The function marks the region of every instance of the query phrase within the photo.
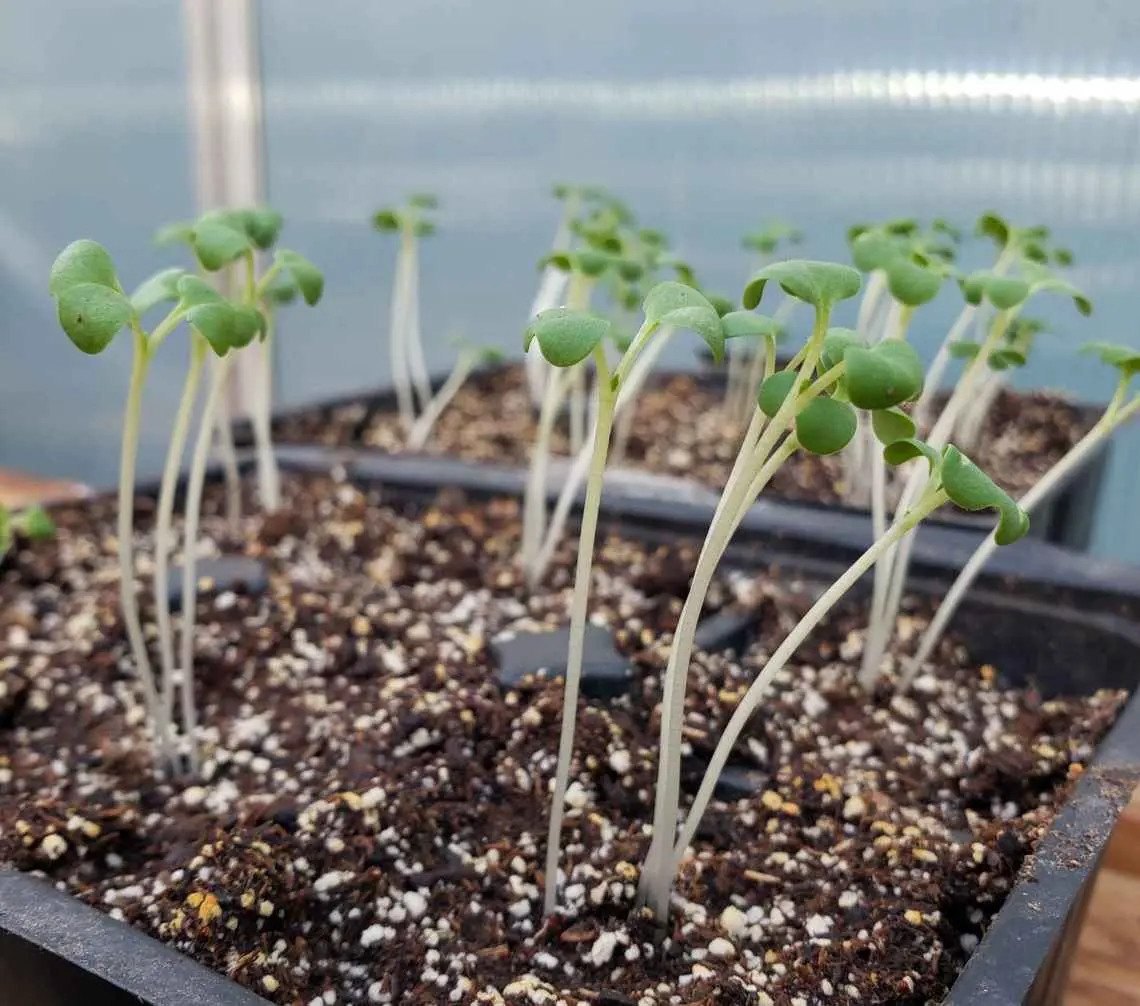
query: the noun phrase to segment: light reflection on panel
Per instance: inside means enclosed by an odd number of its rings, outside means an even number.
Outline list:
[[[290,217],[289,238],[329,271],[328,297],[318,314],[286,321],[282,373],[285,397],[296,401],[385,379],[384,336],[393,249],[366,226],[370,210],[411,190],[435,190],[443,200],[439,233],[423,250],[423,317],[434,364],[446,363],[445,333],[458,327],[474,338],[514,348],[535,280],[533,262],[549,243],[557,211],[546,190],[557,177],[598,181],[626,196],[646,223],[664,227],[715,288],[738,290],[749,266],[737,244],[743,227],[767,215],[787,217],[808,232],[811,256],[842,256],[844,228],[856,220],[902,214],[943,215],[965,222],[992,206],[1022,221],[1050,223],[1078,256],[1080,277],[1098,303],[1094,326],[1056,304],[1041,310],[1060,334],[1044,339],[1023,384],[1062,384],[1083,397],[1104,397],[1109,385],[1093,362],[1073,357],[1074,344],[1091,337],[1140,338],[1130,327],[1140,264],[1140,20],[1130,0],[1098,0],[1087,4],[1018,0],[725,1],[707,9],[677,0],[542,5],[515,0],[403,0],[371,5],[325,0],[318,13],[300,0],[276,0],[264,8],[264,55],[271,194]],[[1106,520],[1117,514],[1140,458],[1140,437],[1130,432],[1119,444]],[[956,311],[947,294],[923,318],[914,339],[928,353]],[[690,353],[678,339],[668,363],[685,364]],[[1140,538],[1128,553],[1140,561]]]

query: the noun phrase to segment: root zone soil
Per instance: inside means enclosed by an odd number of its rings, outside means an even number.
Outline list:
[[[288,479],[285,513],[248,519],[233,540],[215,515],[205,525],[209,550],[242,551],[269,563],[270,587],[263,597],[208,591],[200,603],[196,669],[206,762],[203,778],[174,784],[153,779],[117,601],[111,504],[61,511],[59,539],[11,555],[0,573],[0,863],[32,871],[279,1003],[795,1003],[925,1003],[945,993],[1124,700],[1121,692],[1045,699],[1032,688],[1004,688],[998,667],[976,666],[960,640],[949,640],[910,697],[862,696],[852,680],[862,643],[858,611],[839,612],[797,655],[734,755],[768,779],[753,798],[713,807],[679,875],[675,915],[661,928],[636,910],[637,867],[648,845],[661,672],[696,550],[609,537],[599,549],[592,607],[634,669],[630,695],[605,705],[582,705],[564,840],[561,913],[541,917],[542,857],[562,688],[539,680],[505,693],[496,683],[487,643],[502,633],[564,624],[570,596],[573,543],[562,546],[547,586],[528,596],[514,568],[520,522],[515,501],[470,504],[453,495],[420,512],[329,478]],[[812,585],[759,572],[726,574],[713,588],[712,607],[741,602],[756,607],[757,641],[742,655],[699,652],[689,684],[685,727],[688,788],[750,680],[811,599]],[[927,614],[912,603],[903,635],[918,631]],[[138,543],[151,547],[143,513]]]
[[[743,430],[725,419],[722,410],[724,387],[697,375],[672,373],[655,380],[640,394],[623,463],[663,475],[695,478],[714,488],[722,487],[733,462]],[[1016,496],[1024,493],[1086,433],[1092,421],[1065,398],[1053,393],[1002,391],[991,410],[976,450],[966,452]],[[521,366],[505,366],[474,375],[445,410],[425,450],[483,463],[527,465],[535,437],[535,419]],[[362,402],[300,412],[279,419],[275,433],[283,442],[371,446],[394,452],[404,449],[405,439],[396,413]],[[843,462],[840,456],[821,457],[800,453],[787,462],[775,476],[768,492],[784,499],[832,504],[843,503]],[[558,454],[570,453],[565,422],[557,431],[551,447]]]

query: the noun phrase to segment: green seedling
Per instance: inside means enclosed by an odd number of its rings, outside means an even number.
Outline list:
[[[715,789],[716,783],[749,720],[756,714],[771,683],[819,623],[890,547],[905,538],[928,516],[950,500],[972,510],[991,509],[999,514],[995,537],[1000,544],[1014,541],[1026,532],[1029,518],[993,482],[953,446],[939,452],[917,439],[898,440],[883,449],[889,464],[903,464],[915,459],[927,462],[919,470],[926,469],[923,488],[916,500],[886,534],[878,539],[823,593],[773,653],[737,705],[711,757],[710,762],[678,838],[670,851],[668,870],[671,879],[696,834]],[[659,892],[651,904],[656,913],[665,911],[668,905]]]
[[[54,537],[56,530],[54,522],[41,506],[33,506],[15,513],[0,502],[0,563],[11,549],[15,536],[19,535],[31,541],[43,541]]]
[[[1017,275],[1008,275],[998,269],[975,272],[961,279],[960,285],[968,306],[975,308],[984,303],[992,307],[995,313],[987,334],[963,370],[958,382],[926,439],[936,451],[947,445],[958,422],[976,396],[993,355],[1008,344],[1009,332],[1027,302],[1039,293],[1056,293],[1070,298],[1080,313],[1086,315],[1091,312],[1091,304],[1082,292],[1034,260],[1021,259],[1016,263]],[[875,584],[871,617],[864,648],[861,680],[867,688],[873,687],[895,624],[909,568],[913,542],[907,539],[887,550],[875,568]],[[921,473],[912,473],[904,484],[896,512],[896,523],[914,503],[922,489]]]
[[[149,366],[159,348],[184,319],[204,346],[222,356],[247,344],[265,324],[258,310],[232,304],[210,290],[210,297],[201,293],[202,281],[179,270],[165,270],[141,285],[132,297],[124,293],[109,253],[95,241],[79,240],[62,250],[52,267],[48,289],[55,300],[60,325],[76,347],[85,354],[97,355],[106,349],[121,330],[132,332],[133,360],[124,413],[118,497],[118,532],[120,571],[120,600],[136,672],[141,684],[158,763],[166,768],[174,765],[170,720],[151,666],[142,631],[135,578],[133,544],[133,502],[142,397]],[[158,304],[172,301],[173,305],[149,333],[143,329],[141,317]]]
[[[570,370],[590,360],[596,369],[596,421],[579,536],[560,741],[547,851],[545,903],[547,914],[555,908],[561,830],[583,660],[583,649],[599,506],[616,401],[637,359],[663,328],[692,330],[703,337],[717,359],[723,358],[725,338],[723,322],[709,302],[695,289],[673,282],[656,285],[645,298],[643,322],[616,364],[612,365],[606,349],[611,333],[611,322],[588,312],[559,308],[540,314],[527,329],[523,348],[537,344],[544,358],[557,369]]]
[[[174,655],[170,619],[168,582],[175,492],[206,360],[213,362],[198,433],[193,447],[186,498],[183,579],[183,617],[180,650],[179,688],[184,730],[189,738],[191,771],[199,769],[195,738],[197,717],[192,660],[197,591],[196,552],[201,501],[211,438],[224,411],[224,398],[236,355],[210,342],[201,329],[200,319],[233,309],[250,321],[245,341],[230,348],[255,344],[262,354],[253,420],[260,498],[267,512],[281,508],[280,479],[270,433],[272,321],[275,307],[299,296],[310,305],[317,303],[323,292],[323,276],[306,258],[288,249],[276,250],[272,264],[259,278],[256,253],[272,250],[283,224],[281,214],[269,209],[209,211],[192,223],[172,225],[160,231],[157,241],[182,240],[193,250],[199,275],[183,275],[174,289],[154,289],[155,301],[177,297],[187,308],[187,319],[192,329],[190,359],[163,472],[156,519],[155,592],[156,618],[164,682],[174,681]],[[244,266],[238,295],[228,301],[203,277],[233,265]],[[166,719],[172,718],[173,687],[165,688]]]
[[[439,418],[461,389],[475,369],[480,366],[500,362],[503,358],[502,353],[495,348],[467,346],[457,339],[458,354],[453,368],[445,381],[416,420],[408,436],[408,447],[412,450],[423,450]]]
[[[438,207],[435,198],[425,194],[411,197],[403,207],[378,211],[372,218],[373,226],[380,232],[399,234],[399,242],[391,303],[389,340],[390,362],[400,418],[405,431],[410,433],[418,414],[427,409],[432,396],[430,379],[423,346],[419,313],[419,243],[421,239],[434,233],[436,228],[430,214]]]
[[[568,403],[571,448],[577,453],[586,444],[588,366],[575,366],[553,360],[543,352],[539,358],[553,368],[551,378],[545,383],[524,497],[521,562],[528,583],[533,589],[541,573],[539,558],[546,521],[546,491],[551,443],[557,419],[564,405]],[[558,251],[546,257],[544,262],[568,274],[566,310],[579,314],[589,312],[594,291],[612,273],[631,275],[639,264],[614,253],[583,249],[575,252]],[[608,331],[612,331],[612,323],[607,319]],[[549,317],[548,311],[538,317]],[[528,343],[528,354],[534,345]]]
[[[572,250],[583,216],[592,208],[603,206],[612,199],[606,190],[599,186],[557,183],[551,191],[563,208],[551,247],[551,253],[563,250]],[[569,273],[547,262],[542,269],[538,290],[532,302],[528,317],[533,318],[544,311],[562,305],[566,292]],[[526,355],[526,373],[532,401],[536,408],[540,408],[548,382],[553,376],[537,351]]]
[[[1140,394],[1131,389],[1133,382],[1140,369],[1140,351],[1130,347],[1095,341],[1083,347],[1083,351],[1097,355],[1102,362],[1118,371],[1117,386],[1102,415],[1086,435],[1047,471],[1019,501],[1020,508],[1029,515],[1086,463],[1087,459],[1121,427],[1140,412]],[[996,532],[990,534],[974,552],[941,602],[934,617],[922,636],[913,657],[906,663],[901,680],[902,688],[908,687],[934,651],[962,600],[1001,543]]]

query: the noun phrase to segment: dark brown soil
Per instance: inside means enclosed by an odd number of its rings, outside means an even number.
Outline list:
[[[741,431],[722,414],[723,386],[702,375],[667,373],[639,396],[627,452],[621,463],[660,474],[695,478],[714,488],[722,488],[738,449]],[[1025,492],[1082,437],[1091,424],[1078,408],[1054,392],[1003,392],[995,403],[973,459],[1015,497]],[[507,366],[474,376],[443,413],[426,449],[430,453],[501,465],[527,465],[535,436],[535,419],[520,366]],[[316,410],[294,414],[278,424],[277,435],[283,442],[373,446],[389,451],[403,450],[404,438],[396,413],[364,404],[363,400],[326,411]],[[844,501],[842,456],[820,457],[800,452],[780,469],[767,492],[788,499],[834,504]],[[556,454],[570,453],[566,426],[560,427],[552,448]]]
[[[949,641],[910,699],[862,695],[851,676],[862,644],[857,613],[836,616],[799,654],[742,740],[736,757],[769,776],[756,798],[713,806],[678,881],[676,911],[663,935],[634,909],[637,868],[648,842],[661,668],[695,551],[646,547],[612,537],[599,548],[592,607],[636,668],[630,698],[581,710],[563,853],[562,913],[541,917],[542,856],[562,688],[541,682],[504,694],[495,683],[486,642],[502,632],[565,623],[574,545],[562,547],[546,588],[528,596],[516,574],[517,504],[444,501],[420,514],[327,479],[286,480],[287,513],[245,521],[241,540],[228,542],[217,517],[206,518],[207,551],[226,546],[266,559],[272,572],[269,596],[207,595],[200,603],[196,669],[206,763],[202,780],[178,785],[153,781],[117,600],[113,508],[104,502],[60,512],[58,540],[18,551],[0,571],[0,863],[45,873],[60,886],[280,1003],[733,1004],[924,1003],[941,998],[1010,889],[1020,866],[1119,709],[1120,693],[1042,701],[1032,690],[1004,689],[994,668],[973,666],[960,642]],[[705,755],[763,660],[810,601],[810,586],[763,574],[727,576],[714,587],[712,602],[755,605],[759,639],[742,658],[699,652],[689,686],[685,729],[692,760]],[[137,539],[149,555],[148,528]]]

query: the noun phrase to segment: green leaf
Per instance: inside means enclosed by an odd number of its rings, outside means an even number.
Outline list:
[[[988,237],[1001,247],[1005,247],[1009,242],[1011,231],[1009,224],[998,214],[991,212],[987,212],[980,216],[976,225],[976,231],[978,235]]]
[[[259,208],[240,211],[239,216],[244,232],[258,249],[265,250],[270,248],[276,243],[283,225],[283,216],[278,212],[268,208]]]
[[[943,453],[941,472],[942,486],[952,502],[963,509],[971,511],[986,509],[997,510],[999,517],[995,538],[999,545],[1011,544],[1025,535],[1029,528],[1029,516],[975,464],[953,446],[947,446]]]
[[[1014,367],[1024,366],[1027,361],[1026,355],[1017,349],[1005,348],[996,350],[992,353],[988,361],[988,366],[995,371],[1004,371]]]
[[[416,237],[425,237],[433,235],[436,231],[436,225],[430,221],[419,219],[413,225],[413,232]]]
[[[620,277],[627,282],[633,282],[641,278],[644,274],[645,270],[641,263],[628,258],[618,258],[614,263],[617,272]]]
[[[12,540],[12,534],[8,508],[4,505],[0,503],[0,559],[1,561],[11,548]]]
[[[34,541],[47,540],[54,536],[56,529],[55,524],[42,506],[33,506],[12,517],[11,523],[13,527],[29,539]]]
[[[1124,375],[1130,377],[1140,372],[1140,349],[1125,346],[1104,341],[1094,341],[1081,346],[1080,352],[1085,353],[1096,354],[1102,362],[1119,370]]]
[[[286,305],[292,303],[296,298],[298,291],[297,287],[288,276],[278,276],[264,292],[263,301],[273,305]]]
[[[647,321],[657,324],[666,324],[665,318],[674,311],[690,308],[700,308],[716,315],[715,308],[703,294],[692,286],[680,282],[666,281],[657,284],[650,290],[643,301],[642,308]]]
[[[781,325],[772,318],[747,311],[732,311],[721,316],[721,327],[725,339],[756,337],[765,337],[776,341],[781,331]]]
[[[596,278],[606,272],[615,261],[611,254],[587,248],[572,255],[571,260],[572,266],[583,275]]]
[[[1023,279],[998,275],[990,271],[978,271],[968,275],[961,281],[964,294],[967,301],[972,304],[979,305],[984,297],[1000,310],[1009,310],[1023,303],[1029,296],[1031,292],[1030,284]]]
[[[1069,296],[1073,301],[1079,312],[1083,316],[1090,316],[1094,307],[1087,295],[1073,284],[1052,274],[1047,268],[1028,263],[1024,268],[1025,277],[1031,283],[1031,292],[1051,292]]]
[[[950,344],[948,350],[951,356],[962,359],[971,359],[975,357],[981,349],[980,344],[972,341],[964,340],[960,340]]]
[[[908,258],[898,258],[888,264],[886,268],[889,291],[896,300],[908,307],[917,307],[927,303],[936,297],[941,287],[942,279],[934,270],[925,267]]]
[[[538,341],[541,353],[548,362],[557,367],[571,367],[585,360],[603,340],[607,338],[611,327],[608,320],[588,312],[576,311],[564,308],[554,308],[539,313],[526,328],[524,338],[524,349],[528,351],[534,340]]]
[[[239,349],[249,345],[258,335],[264,335],[267,330],[267,322],[265,317],[258,308],[248,305],[233,305],[234,314],[231,331],[230,344],[232,349]]]
[[[828,330],[824,339],[820,358],[823,369],[828,370],[836,366],[843,361],[846,351],[851,348],[867,348],[867,343],[864,337],[856,331],[848,328],[835,327]]]
[[[856,236],[852,242],[851,250],[853,263],[861,272],[868,273],[880,269],[885,269],[895,260],[905,255],[907,246],[898,237],[887,234],[877,229],[869,229]]]
[[[805,450],[818,455],[828,455],[836,453],[846,447],[854,436],[857,428],[857,414],[849,404],[826,397],[818,397],[809,402],[796,416],[795,425],[797,439]]]
[[[164,247],[176,244],[191,244],[194,225],[192,221],[181,221],[162,226],[156,231],[153,239],[155,246]]]
[[[192,238],[193,247],[198,260],[207,271],[218,271],[251,251],[253,246],[244,231],[218,220],[203,220],[195,226]]]
[[[290,276],[300,291],[307,305],[314,306],[319,301],[323,293],[324,277],[320,270],[303,256],[292,250],[282,249],[276,253],[275,260]]]
[[[770,418],[775,417],[790,392],[795,385],[798,375],[796,371],[788,369],[776,372],[762,382],[758,394],[758,404],[762,412]]]
[[[180,300],[185,307],[189,307],[202,304],[224,302],[224,298],[210,283],[198,276],[191,274],[185,274],[178,280],[177,291]]]
[[[921,457],[927,460],[931,474],[938,472],[942,462],[942,458],[938,451],[922,440],[912,437],[894,441],[884,447],[883,454],[884,459],[889,465],[897,466]]]
[[[382,210],[375,213],[372,218],[372,223],[374,228],[383,232],[398,232],[401,228],[401,220],[399,215],[396,211],[390,210]]]
[[[118,332],[133,321],[134,312],[129,300],[119,291],[97,283],[89,282],[66,286],[56,297],[59,322],[64,331],[79,350],[92,356],[102,352],[110,343]]]
[[[103,246],[92,240],[82,239],[69,244],[57,257],[50,270],[49,283],[49,293],[55,297],[68,288],[80,285],[95,285],[118,291],[119,286],[112,259]]]
[[[175,267],[159,271],[139,285],[129,299],[137,316],[141,317],[154,307],[164,303],[173,303],[179,300],[179,281],[187,274],[185,270]]]
[[[235,306],[220,298],[219,301],[197,304],[188,310],[185,317],[188,324],[204,338],[216,355],[223,356],[235,345],[235,331],[237,324]]]
[[[861,288],[860,272],[850,267],[833,263],[804,260],[791,260],[768,265],[753,275],[742,294],[742,305],[748,309],[753,309],[760,303],[766,283],[775,281],[788,295],[811,304],[819,311],[828,311],[838,302],[856,296]]]
[[[851,403],[859,408],[872,410],[885,409],[916,398],[921,394],[924,378],[924,369],[916,351],[908,343],[897,340],[886,340],[868,349],[849,347],[844,354],[846,369],[846,387]]]
[[[412,194],[408,200],[409,205],[418,209],[425,210],[433,210],[438,208],[439,204],[438,198],[432,193],[421,192]]]
[[[916,425],[907,413],[895,408],[876,410],[871,412],[872,427],[875,437],[885,446],[900,440],[909,440],[915,437]]]

